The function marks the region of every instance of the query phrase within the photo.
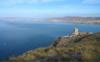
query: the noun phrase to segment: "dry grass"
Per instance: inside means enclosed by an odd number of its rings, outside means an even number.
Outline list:
[[[35,62],[51,62],[49,61],[53,62],[57,62],[60,61],[58,62],[72,61],[81,62],[79,61],[83,62],[81,61],[86,62],[96,62],[94,61],[99,62],[100,60],[100,33],[96,33],[98,34],[94,34],[82,39],[83,40],[81,40],[74,44],[74,43],[66,47],[56,47],[42,48],[37,49],[33,51],[29,51],[20,56],[17,57],[13,60],[20,61],[24,61],[25,62],[25,60],[30,60],[28,61],[32,62],[33,59]]]

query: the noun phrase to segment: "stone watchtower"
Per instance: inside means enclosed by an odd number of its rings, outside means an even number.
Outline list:
[[[79,35],[79,32],[78,28],[75,27],[73,31],[72,35],[76,35],[75,36]]]
[[[67,37],[71,37],[80,35],[79,29],[76,27],[75,27],[70,35],[63,36],[66,38]]]

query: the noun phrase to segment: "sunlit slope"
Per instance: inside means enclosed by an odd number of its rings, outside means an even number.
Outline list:
[[[70,42],[67,42],[67,40],[60,38],[53,44],[49,47],[47,48],[41,48],[34,50],[33,50],[26,52],[19,56],[15,57],[12,57],[8,60],[11,62],[20,62],[18,61],[23,62],[28,62],[26,61],[31,62],[67,62],[65,61],[72,62],[81,62],[79,61],[84,62],[93,62],[97,61],[95,62],[100,62],[100,33],[95,33],[93,34],[80,37],[75,37],[75,39],[70,39]],[[66,43],[63,43],[64,42]],[[57,46],[58,45],[60,46]]]

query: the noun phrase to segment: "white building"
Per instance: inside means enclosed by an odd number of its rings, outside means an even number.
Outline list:
[[[72,35],[68,35],[64,36],[65,38],[68,37],[78,36],[80,33],[79,34],[79,29],[75,27],[72,33],[70,34]]]
[[[64,36],[64,38],[72,37],[77,36],[82,36],[86,35],[93,34],[92,32],[79,32],[79,30],[76,26],[73,30],[73,32],[69,35]]]
[[[79,32],[78,28],[75,27],[73,31],[72,35],[76,35],[75,36],[79,35]]]

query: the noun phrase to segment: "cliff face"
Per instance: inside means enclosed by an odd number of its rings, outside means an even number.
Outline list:
[[[20,62],[18,61],[23,62],[67,62],[65,61],[72,62],[93,62],[97,61],[95,62],[100,62],[100,33],[94,33],[96,34],[91,34],[82,36],[66,37],[61,37],[56,40],[53,45],[47,48],[41,48],[34,50],[29,51],[19,56],[15,57],[12,57],[8,60],[11,62]]]

